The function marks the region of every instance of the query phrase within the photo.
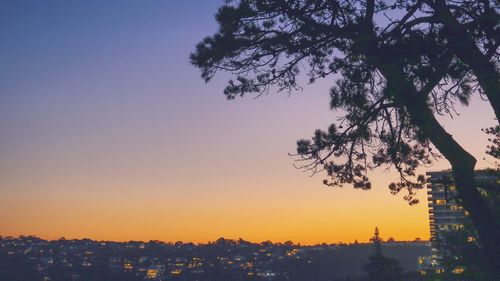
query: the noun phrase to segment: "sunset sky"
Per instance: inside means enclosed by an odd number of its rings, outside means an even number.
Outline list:
[[[302,244],[367,241],[376,225],[380,228],[382,236],[405,240],[429,237],[426,193],[420,192],[421,203],[411,207],[399,196],[391,196],[386,185],[396,177],[383,169],[373,172],[373,191],[358,191],[349,187],[329,188],[322,184],[323,174],[312,176],[292,167],[296,140],[310,137],[316,128],[326,128],[337,116],[328,109],[328,91],[332,78],[317,82],[290,96],[283,93],[273,93],[257,99],[250,97],[227,102],[222,92],[229,74],[221,74],[208,84],[203,83],[198,70],[189,64],[189,54],[203,37],[216,31],[217,27],[213,16],[223,1],[158,1],[72,1],[1,1],[0,11],[0,236],[35,235],[49,239],[61,237],[106,240],[149,240],[207,242],[221,237],[246,239],[254,242],[291,240]],[[495,124],[490,106],[476,97],[468,108],[459,108],[460,115],[452,119],[441,116],[446,128],[478,158],[478,168],[489,164],[482,160],[487,142],[480,129]],[[443,160],[420,172],[450,168],[448,162]]]

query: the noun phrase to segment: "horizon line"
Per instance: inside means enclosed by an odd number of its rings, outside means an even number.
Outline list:
[[[154,242],[174,245],[178,243],[200,245],[208,245],[222,239],[226,241],[242,241],[253,244],[257,244],[270,243],[274,245],[290,242],[295,246],[307,246],[330,245],[342,245],[363,244],[371,244],[371,240],[365,241],[359,241],[358,239],[348,242],[335,242],[331,243],[323,242],[319,242],[314,244],[295,242],[291,240],[281,241],[266,240],[258,242],[242,239],[244,238],[226,238],[221,236],[213,241],[209,240],[205,242],[196,242],[179,240],[175,241],[171,241],[152,239],[147,241],[143,240],[105,240],[107,239],[101,240],[89,238],[68,238],[64,236],[52,239],[46,238],[36,235],[28,235],[20,234],[16,236],[0,234],[0,239],[14,239],[29,238],[31,237],[49,242],[62,241],[77,241],[90,240],[94,242],[105,243],[129,243],[133,242],[140,243],[147,243]],[[404,242],[408,243],[413,242],[419,242],[421,243],[430,242],[430,240],[422,239],[417,237],[415,240],[398,240],[393,237],[394,241],[389,242],[386,238],[381,241],[383,243],[391,243]]]

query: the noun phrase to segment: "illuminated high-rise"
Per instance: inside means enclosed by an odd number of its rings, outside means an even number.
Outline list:
[[[472,243],[476,240],[468,212],[459,204],[455,184],[450,170],[427,172],[428,179],[427,192],[428,196],[429,216],[431,243],[433,255],[426,257],[420,257],[419,262],[419,269],[422,274],[435,273],[442,273],[445,269],[440,265],[443,258],[446,253],[447,244],[446,237],[449,232],[462,230],[466,230],[468,234],[466,242]],[[487,170],[480,170],[475,172],[475,177],[478,190],[487,202],[496,202],[496,198],[490,198],[485,190],[480,187],[485,183],[491,183],[498,184],[498,176]],[[460,265],[452,269],[452,273],[459,274],[464,271]]]

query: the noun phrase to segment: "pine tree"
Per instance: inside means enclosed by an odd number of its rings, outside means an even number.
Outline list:
[[[477,188],[474,171],[477,160],[441,124],[436,115],[454,115],[458,104],[467,105],[473,95],[484,94],[488,99],[498,121],[500,117],[499,73],[495,65],[499,59],[499,18],[496,1],[488,0],[480,1],[460,0],[456,1],[434,0],[403,1],[305,0],[236,0],[225,2],[216,15],[220,30],[199,42],[190,62],[200,68],[204,79],[208,81],[221,71],[232,73],[235,77],[229,81],[224,92],[228,100],[247,95],[263,96],[273,90],[290,92],[302,89],[304,77],[311,83],[322,78],[333,79],[330,94],[330,108],[341,115],[325,130],[316,130],[312,138],[299,140],[297,146],[298,167],[313,173],[324,171],[327,176],[324,183],[330,186],[351,185],[355,188],[367,190],[373,187],[367,172],[378,167],[394,167],[400,176],[388,187],[394,195],[405,191],[404,198],[411,204],[417,203],[416,191],[425,187],[425,177],[416,175],[418,167],[429,166],[439,153],[450,162],[457,189],[457,195],[477,230],[481,249],[491,271],[500,277],[500,225]]]
[[[368,281],[398,281],[403,280],[402,274],[402,270],[399,265],[397,260],[387,257],[382,253],[382,249],[381,244],[382,240],[379,233],[378,227],[376,227],[374,235],[371,239],[375,252],[371,257],[370,255],[369,261],[364,268],[368,275]]]

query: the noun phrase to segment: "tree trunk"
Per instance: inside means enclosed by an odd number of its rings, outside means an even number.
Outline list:
[[[440,152],[451,164],[456,183],[457,193],[465,210],[469,211],[470,217],[478,232],[481,249],[488,261],[490,271],[500,276],[500,227],[496,221],[492,212],[488,207],[485,200],[481,196],[475,185],[474,174],[474,168],[476,163],[476,159],[456,142],[450,134],[448,134],[435,117],[430,109],[424,96],[419,94],[412,83],[406,78],[402,70],[402,65],[396,62],[394,63],[388,62],[386,57],[381,61],[376,65],[387,80],[387,93],[393,98],[395,103],[406,109],[409,114],[412,123],[418,126]]]
[[[447,44],[457,57],[470,67],[477,79],[489,101],[493,109],[498,122],[500,122],[500,78],[494,63],[490,61],[490,58],[482,53],[464,27],[460,24],[447,7],[445,1],[438,0],[433,1],[426,1],[435,11],[437,16],[443,24],[448,43]]]

